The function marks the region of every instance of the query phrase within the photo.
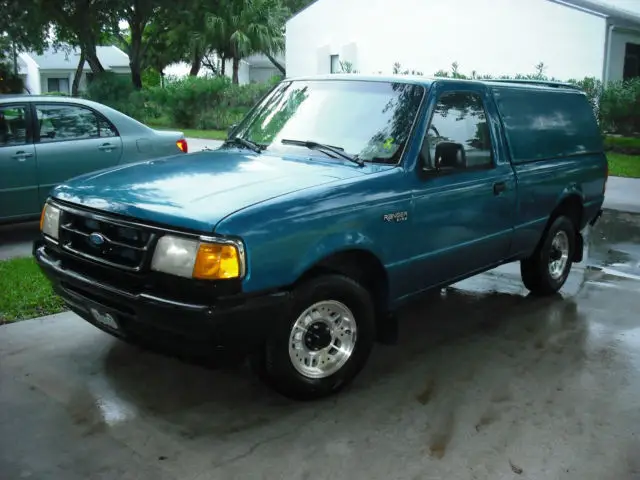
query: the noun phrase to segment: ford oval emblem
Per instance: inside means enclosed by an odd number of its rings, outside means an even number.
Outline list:
[[[104,236],[102,234],[95,232],[94,232],[89,235],[89,240],[92,244],[96,246],[100,246],[104,244],[106,240]]]

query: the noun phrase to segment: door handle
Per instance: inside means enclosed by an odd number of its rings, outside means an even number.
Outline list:
[[[493,184],[493,191],[494,195],[499,195],[505,191],[506,191],[507,187],[506,183],[504,182],[498,182]]]
[[[33,153],[22,151],[15,152],[17,153],[10,158],[17,160],[21,162],[26,160],[26,158],[32,157]]]
[[[99,146],[98,149],[102,151],[109,151],[113,150],[114,146],[114,145],[109,143],[105,143],[105,144]]]

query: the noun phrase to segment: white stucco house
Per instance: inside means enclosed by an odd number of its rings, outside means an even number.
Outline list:
[[[441,69],[449,70],[453,62],[458,62],[460,73],[471,74],[511,75],[534,73],[534,66],[543,61],[546,75],[566,80],[595,77],[605,81],[640,76],[640,0],[317,0],[288,21],[286,27],[286,69],[288,77],[313,74],[325,74],[337,71],[341,62],[349,62],[361,73],[390,73],[396,61],[404,68],[418,70],[429,76]]]
[[[280,70],[270,61],[268,57],[262,54],[255,54],[242,59],[239,64],[238,79],[240,85],[244,85],[254,83],[265,83],[275,76],[282,76]],[[187,75],[190,69],[190,65],[180,62],[168,66],[164,71],[165,75],[180,77]],[[233,71],[232,60],[225,60],[225,76],[232,79]],[[273,56],[283,67],[285,64],[285,59],[284,53]],[[220,67],[221,60],[213,53],[209,59]],[[206,75],[212,73],[208,70],[203,68],[198,75]]]
[[[39,94],[51,92],[71,93],[73,81],[80,57],[79,49],[65,48],[49,48],[41,55],[31,52],[19,53],[18,64],[18,70],[28,92],[32,94]],[[114,46],[97,46],[97,55],[104,68],[117,74],[130,75],[129,57],[126,53]],[[79,86],[80,91],[86,90],[87,80],[92,74],[89,65],[85,63]]]

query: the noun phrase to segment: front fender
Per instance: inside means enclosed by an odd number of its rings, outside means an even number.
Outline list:
[[[324,237],[311,245],[297,262],[293,271],[293,276],[296,280],[324,259],[336,254],[347,251],[354,250],[365,251],[374,255],[382,262],[384,254],[379,249],[370,237],[361,232],[355,231],[345,231],[331,234]]]

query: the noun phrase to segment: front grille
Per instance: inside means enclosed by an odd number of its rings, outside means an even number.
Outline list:
[[[63,209],[61,213],[59,239],[62,248],[75,254],[105,264],[131,271],[138,271],[142,269],[155,236],[152,232],[142,227],[96,215],[84,211]]]

